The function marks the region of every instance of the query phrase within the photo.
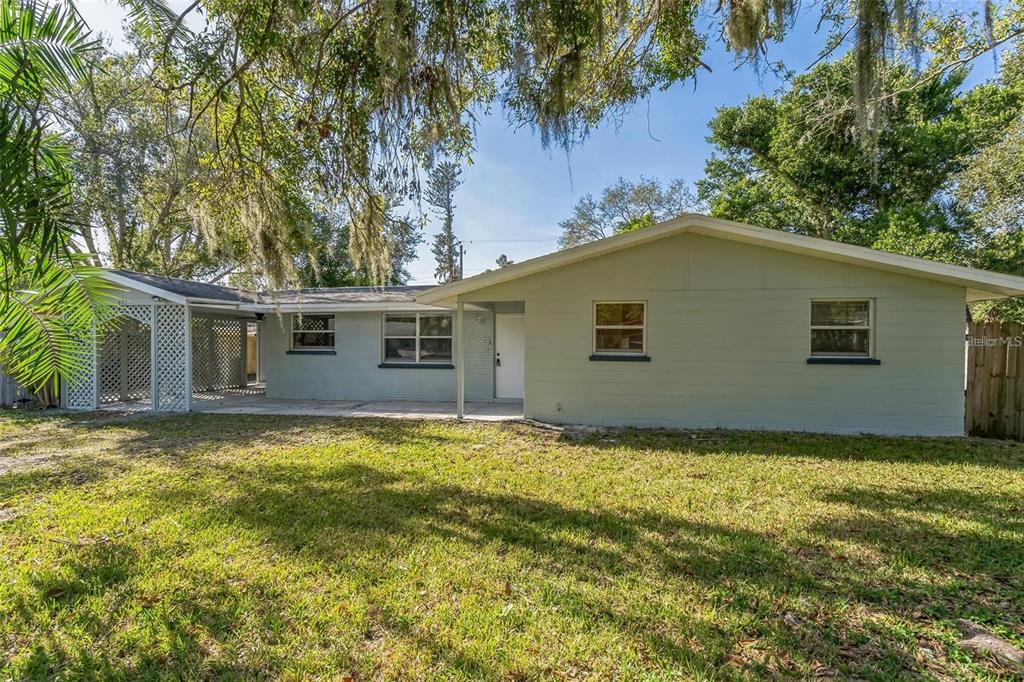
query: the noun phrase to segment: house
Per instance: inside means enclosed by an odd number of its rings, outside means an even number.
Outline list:
[[[145,394],[154,410],[189,410],[193,392],[261,381],[268,399],[456,401],[461,416],[465,401],[522,400],[524,416],[557,423],[675,427],[715,427],[881,434],[962,435],[964,427],[964,333],[967,302],[1024,294],[1024,278],[950,265],[696,215],[684,215],[665,223],[576,247],[442,286],[326,289],[252,293],[216,286],[112,270],[108,277],[122,289],[122,329],[92,342],[92,368],[65,390],[68,407],[88,408]],[[256,376],[244,369],[252,352],[248,336],[257,332],[259,361]]]

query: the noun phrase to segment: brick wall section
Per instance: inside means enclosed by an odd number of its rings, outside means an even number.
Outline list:
[[[274,399],[390,400],[455,401],[456,384],[455,369],[381,368],[382,328],[383,312],[336,312],[336,355],[314,355],[288,354],[289,342],[290,314],[270,315],[261,324],[265,369],[266,397]],[[490,312],[467,311],[465,315],[466,366],[465,397],[467,401],[492,401],[494,396],[494,367],[493,363],[494,317]]]

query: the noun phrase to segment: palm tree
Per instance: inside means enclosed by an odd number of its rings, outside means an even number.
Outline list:
[[[0,0],[0,362],[21,384],[36,390],[56,386],[57,377],[72,375],[84,366],[76,352],[82,338],[93,332],[104,306],[105,285],[94,270],[85,266],[73,252],[70,177],[61,140],[51,129],[46,104],[49,97],[84,77],[86,67],[97,47],[77,11],[71,6],[49,6],[32,1]]]

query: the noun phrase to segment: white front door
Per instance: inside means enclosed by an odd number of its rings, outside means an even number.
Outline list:
[[[496,322],[495,359],[496,369],[496,399],[522,400],[524,396],[525,348],[525,316],[521,314],[512,315],[500,314],[495,316]]]

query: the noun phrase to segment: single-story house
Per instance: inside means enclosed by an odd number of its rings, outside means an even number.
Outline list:
[[[142,400],[156,410],[190,410],[193,393],[260,382],[268,399],[455,401],[461,414],[464,401],[522,401],[524,416],[556,423],[674,427],[716,427],[879,434],[962,435],[964,430],[964,339],[967,302],[1024,295],[1024,278],[951,265],[696,215],[684,215],[665,223],[565,250],[441,286],[321,289],[257,292],[122,271],[109,271],[109,280],[120,287],[120,327],[85,344],[90,370],[65,386],[66,406],[93,409],[107,402]]]

